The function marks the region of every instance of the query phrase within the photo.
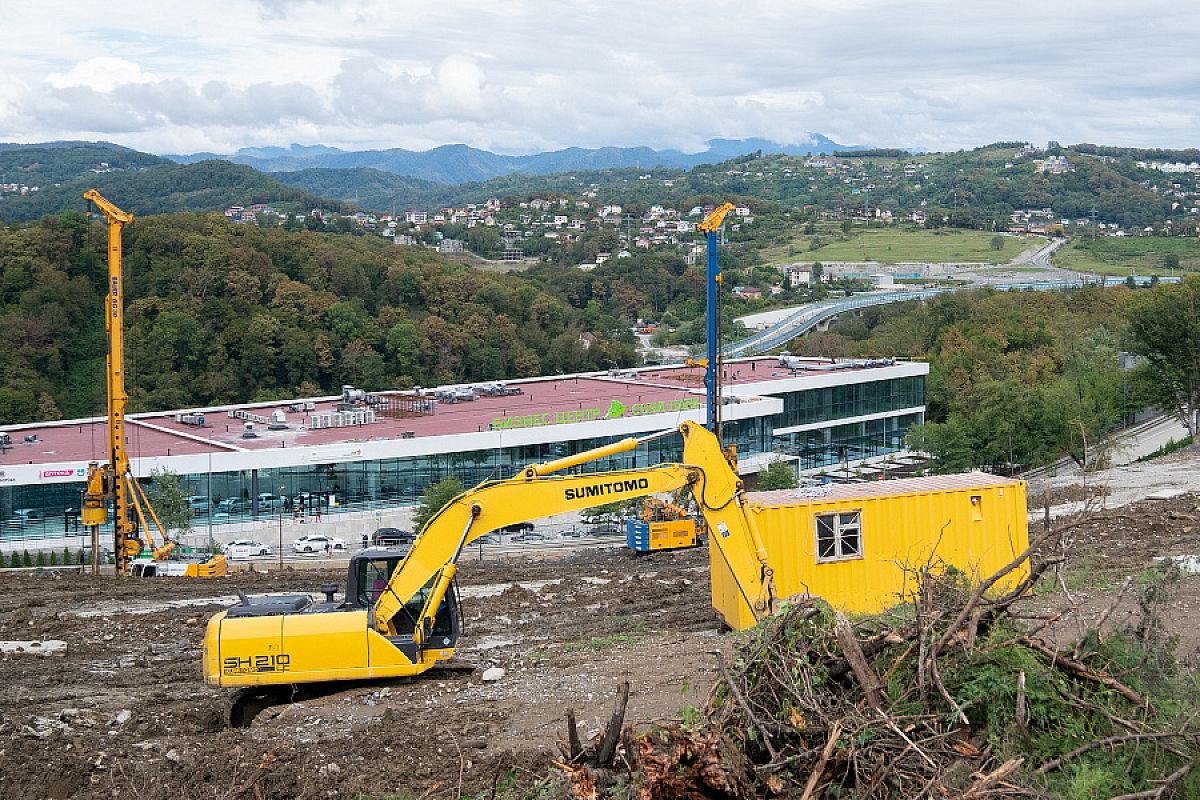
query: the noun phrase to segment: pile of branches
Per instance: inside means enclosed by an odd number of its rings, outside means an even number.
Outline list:
[[[1033,548],[977,586],[952,569],[924,567],[911,571],[916,591],[904,604],[885,615],[852,621],[817,600],[800,600],[761,626],[741,645],[731,664],[717,654],[720,676],[699,722],[640,730],[622,726],[624,702],[592,747],[582,746],[571,725],[562,760],[572,797],[701,798],[888,798],[1091,797],[1125,800],[1200,796],[1200,770],[1191,770],[1200,753],[1200,728],[1192,724],[1192,698],[1180,692],[1171,648],[1153,614],[1162,581],[1139,594],[1143,618],[1134,629],[1102,634],[1115,602],[1076,645],[1062,650],[1040,637],[1075,608],[1040,615],[1015,611],[1054,559],[1039,560],[1011,590],[998,595],[990,591],[1033,556]]]

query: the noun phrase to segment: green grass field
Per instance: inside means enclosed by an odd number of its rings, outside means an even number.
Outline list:
[[[790,261],[875,261],[883,263],[914,262],[944,263],[957,262],[1005,263],[1027,248],[1036,246],[1039,241],[1004,235],[1004,249],[995,251],[991,246],[992,233],[957,230],[934,231],[887,228],[867,230],[852,230],[847,240],[838,240],[842,233],[818,230],[817,237],[827,243],[815,251],[810,249],[811,237],[800,237],[788,248],[772,248],[763,254],[768,263],[784,263]]]
[[[1169,275],[1173,270],[1164,263],[1169,255],[1178,257],[1179,269],[1174,272],[1200,271],[1200,239],[1189,237],[1104,237],[1095,239],[1079,238],[1059,249],[1052,258],[1052,263],[1060,268],[1083,272],[1123,276],[1132,274],[1145,275]]]

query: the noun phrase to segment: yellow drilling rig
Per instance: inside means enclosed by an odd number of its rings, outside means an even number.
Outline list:
[[[132,474],[125,439],[125,412],[128,400],[124,379],[125,371],[123,321],[122,231],[125,225],[132,223],[133,215],[121,210],[94,189],[90,189],[83,196],[97,207],[107,220],[108,243],[108,278],[106,286],[105,321],[108,344],[107,367],[107,426],[108,464],[89,463],[80,521],[94,530],[108,522],[108,504],[113,506],[113,545],[117,575],[180,575],[210,577],[227,573],[224,555],[200,560],[170,559],[175,546],[153,509],[144,491]],[[160,533],[161,545],[154,544],[147,516]],[[151,558],[139,558],[147,550]]]

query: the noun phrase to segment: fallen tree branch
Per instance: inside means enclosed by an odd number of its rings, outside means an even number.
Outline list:
[[[1130,742],[1143,741],[1192,736],[1197,734],[1181,731],[1167,732],[1137,733],[1112,736],[1086,743],[1063,755],[1050,760],[1041,765],[1035,770],[1035,774],[1043,775],[1058,768],[1066,761],[1101,747],[1108,747]]]
[[[929,657],[934,659],[962,628],[986,593],[995,584],[1025,562],[1039,545],[1035,544],[1028,547],[1011,561],[979,585],[970,599],[963,607],[954,621],[947,628],[930,650]]]
[[[832,754],[837,742],[841,735],[842,729],[841,722],[837,721],[830,732],[817,763],[811,771],[800,800],[811,800],[814,791]]]
[[[736,701],[751,722],[759,732],[772,761],[778,759],[778,754],[772,744],[770,736],[757,716],[753,713],[740,690],[736,685],[727,670],[722,652],[716,651],[718,667],[723,679],[728,686]]]
[[[268,752],[264,756],[255,770],[242,784],[223,795],[222,800],[234,800],[240,797],[253,788],[257,790],[257,784],[277,758],[275,752]]]
[[[869,706],[882,714],[883,700],[882,692],[883,686],[878,677],[872,669],[865,656],[844,613],[837,611],[835,615],[835,636],[843,651],[844,655],[862,690]]]
[[[1139,693],[1106,673],[1091,670],[1083,664],[1061,654],[1037,640],[1026,637],[1022,637],[1019,641],[1026,646],[1050,658],[1053,665],[1062,669],[1078,677],[1096,682],[1120,693],[1136,705],[1143,707],[1148,707],[1148,700]]]
[[[981,777],[961,796],[961,800],[973,800],[980,797],[993,785],[1019,768],[1024,762],[1024,758],[1014,758],[1007,761],[994,771]]]
[[[1167,777],[1157,789],[1117,796],[1109,799],[1112,800],[1155,800],[1162,797],[1166,790],[1186,776],[1190,771],[1193,766],[1189,764],[1182,767],[1178,770]]]

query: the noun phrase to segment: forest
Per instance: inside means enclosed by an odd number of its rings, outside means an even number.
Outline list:
[[[1044,464],[1067,452],[1078,461],[1096,459],[1096,446],[1103,435],[1155,401],[1145,368],[1122,370],[1121,352],[1140,349],[1128,330],[1131,312],[1156,291],[1090,287],[1066,292],[1001,292],[982,290],[941,295],[927,301],[873,307],[791,345],[798,354],[849,357],[895,356],[929,360],[932,369],[927,383],[927,421],[910,432],[910,445],[935,454],[940,470],[951,471],[980,467],[997,469]]]
[[[398,247],[378,237],[328,234],[229,224],[221,215],[168,214],[139,218],[125,230],[127,363],[131,412],[332,393],[346,382],[375,390],[633,365],[636,357],[631,333],[619,317],[620,293],[562,285],[549,290],[527,277],[470,270],[421,248]],[[7,344],[5,369],[0,377],[0,424],[85,416],[103,410],[105,346],[102,307],[106,269],[104,229],[74,211],[27,226],[0,230],[0,335]],[[586,331],[596,338],[585,346],[580,335]]]

